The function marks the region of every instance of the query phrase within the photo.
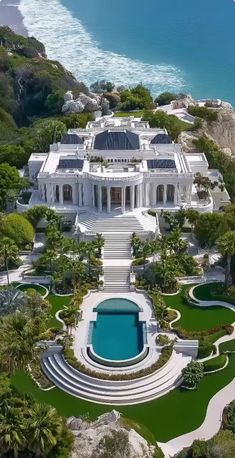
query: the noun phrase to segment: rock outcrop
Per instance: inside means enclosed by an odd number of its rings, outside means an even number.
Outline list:
[[[235,113],[232,106],[228,103],[222,102],[220,107],[217,110],[218,116],[216,121],[202,121],[202,128],[192,132],[188,131],[183,131],[179,137],[179,141],[183,146],[183,150],[187,152],[196,150],[193,144],[193,140],[199,138],[204,135],[215,142],[224,153],[235,158]]]
[[[81,92],[78,97],[74,99],[72,91],[67,91],[64,96],[64,103],[62,108],[62,112],[66,114],[76,113],[80,113],[84,111],[89,112],[94,112],[101,111],[103,115],[107,115],[109,112],[109,104],[108,100],[101,96],[93,93],[90,93],[87,95]]]
[[[105,456],[109,456],[113,458],[154,458],[155,447],[148,444],[148,442],[139,434],[133,429],[126,429],[118,411],[112,410],[114,411],[101,415],[95,422],[90,422],[85,419],[72,417],[68,420],[68,424],[75,436],[75,440],[71,458],[98,458],[104,456],[105,451]]]

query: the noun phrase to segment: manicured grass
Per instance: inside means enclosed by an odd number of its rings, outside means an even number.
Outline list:
[[[137,117],[141,117],[143,114],[144,110],[137,110],[139,111],[129,112],[115,112],[114,116],[117,117],[128,117],[132,116]]]
[[[30,376],[19,370],[12,378],[12,382],[15,387],[22,392],[33,395],[38,401],[47,403],[56,407],[60,414],[67,416],[75,415],[76,416],[88,414],[91,420],[94,420],[97,416],[114,408],[119,411],[126,417],[132,419],[132,421],[142,424],[154,435],[157,440],[164,442],[169,440],[177,436],[191,431],[200,426],[204,419],[209,401],[218,391],[231,382],[235,375],[235,355],[231,354],[229,364],[224,370],[214,374],[206,375],[196,391],[189,391],[178,388],[160,398],[150,402],[133,406],[106,406],[87,402],[71,396],[56,388],[48,392],[41,392],[33,382]]]
[[[179,326],[189,331],[200,331],[207,330],[220,325],[225,324],[232,324],[235,320],[235,314],[232,310],[222,307],[215,306],[213,307],[203,307],[191,305],[186,302],[184,296],[186,290],[190,288],[184,286],[178,294],[173,296],[164,296],[164,300],[168,306],[177,310],[181,313],[181,319],[175,322],[174,326]]]
[[[22,284],[18,286],[18,290],[19,289],[22,291],[27,292],[27,290],[34,290],[43,296],[46,294],[46,288],[45,290],[42,286],[33,284]]]
[[[235,339],[233,340],[231,340],[223,343],[219,345],[219,348],[220,352],[235,352]]]
[[[225,354],[221,354],[203,363],[204,367],[204,371],[207,372],[217,370],[222,368],[225,366],[227,359],[226,355]]]
[[[62,327],[62,324],[56,319],[55,315],[59,310],[63,309],[63,307],[68,305],[72,298],[72,296],[67,296],[61,297],[63,296],[57,296],[51,293],[47,296],[47,301],[48,299],[52,306],[51,313],[51,319],[49,322],[49,327]]]
[[[235,297],[230,296],[225,293],[217,294],[215,294],[215,290],[216,286],[220,285],[224,286],[223,285],[222,283],[215,282],[217,283],[207,283],[196,286],[194,290],[194,297],[200,300],[215,300],[228,302],[234,305],[235,303]]]

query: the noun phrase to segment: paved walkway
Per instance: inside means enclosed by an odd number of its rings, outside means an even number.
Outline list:
[[[189,433],[177,437],[166,443],[159,443],[164,453],[166,458],[173,456],[184,448],[191,446],[194,440],[210,440],[219,430],[221,425],[222,415],[225,406],[234,400],[235,396],[235,377],[228,385],[214,395],[214,396],[210,401],[207,408],[205,419],[200,427]],[[206,307],[211,306],[222,306],[230,309],[235,312],[235,306],[226,302],[220,301],[202,301],[195,298],[194,293],[195,286],[189,290],[189,296],[198,303],[198,306]],[[234,329],[233,333],[230,335],[226,335],[218,339],[215,343],[216,349],[216,353],[213,357],[219,354],[219,346],[221,343],[235,339],[235,323],[233,323]]]
[[[32,268],[33,262],[34,262],[38,259],[39,255],[40,254],[33,254],[29,254],[20,256],[22,263],[22,264],[19,268],[15,269],[9,271],[9,275],[10,283],[13,282],[22,282],[23,278],[23,273],[29,269]],[[5,271],[4,271],[0,273],[0,285],[7,285],[7,275]]]
[[[219,430],[221,425],[222,415],[225,406],[234,400],[235,394],[235,378],[229,384],[217,393],[210,401],[207,409],[206,416],[201,426],[193,431],[189,433],[180,436],[164,444],[159,444],[164,452],[166,457],[168,456],[172,457],[184,448],[191,446],[194,440],[208,440],[214,436]]]

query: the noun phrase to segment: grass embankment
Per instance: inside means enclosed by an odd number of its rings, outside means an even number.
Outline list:
[[[179,311],[181,315],[181,319],[174,323],[174,327],[180,327],[188,331],[201,331],[208,330],[217,326],[224,324],[232,324],[235,320],[235,314],[232,310],[222,307],[217,306],[211,307],[202,307],[195,305],[191,305],[186,301],[185,297],[185,293],[189,288],[184,286],[177,295],[171,296],[164,296],[164,300],[168,306]]]
[[[114,408],[120,411],[125,417],[130,418],[135,422],[142,424],[152,433],[157,440],[164,442],[169,440],[177,436],[191,431],[200,426],[204,419],[209,401],[217,392],[229,383],[235,376],[235,355],[231,354],[228,366],[224,370],[214,374],[206,375],[200,384],[196,391],[192,391],[184,390],[179,388],[160,398],[147,403],[134,406],[115,406]],[[19,390],[24,393],[31,394],[36,400],[50,404],[56,407],[59,413],[67,417],[73,415],[78,416],[88,414],[90,419],[93,420],[103,413],[112,410],[112,406],[107,406],[91,403],[71,396],[56,388],[49,392],[43,392],[39,390],[28,375],[19,370],[12,378],[13,385]]]
[[[47,296],[47,301],[48,299],[52,306],[51,311],[51,319],[48,324],[50,328],[51,327],[62,327],[62,323],[61,323],[56,319],[55,315],[58,311],[62,309],[66,306],[68,305],[72,298],[72,296],[67,296],[61,297],[63,296],[57,296],[51,293]]]
[[[194,295],[196,299],[203,300],[214,300],[227,302],[233,304],[231,305],[235,305],[235,297],[228,295],[225,293],[220,294],[216,294],[216,286],[218,289],[218,285],[219,285],[223,286],[222,282],[221,284],[217,282],[218,283],[207,283],[196,286],[194,290]]]
[[[17,288],[24,292],[27,292],[29,290],[35,290],[35,291],[43,296],[46,294],[46,289],[43,287],[39,285],[31,284],[22,284],[17,287]]]
[[[128,112],[123,111],[117,112],[114,113],[114,117],[128,117],[133,116],[137,118],[142,117],[145,110],[140,110],[136,111],[132,111]]]
[[[204,362],[203,364],[205,373],[206,372],[210,372],[215,371],[221,369],[225,366],[227,360],[227,356],[224,354],[222,354],[217,356],[216,357]]]

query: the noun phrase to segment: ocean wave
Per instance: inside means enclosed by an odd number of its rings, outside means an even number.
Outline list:
[[[166,90],[182,91],[185,86],[184,77],[182,71],[174,66],[166,65],[154,65],[135,60],[119,54],[103,50],[99,45],[85,29],[80,20],[72,16],[69,10],[61,4],[59,0],[22,0],[19,8],[24,18],[24,25],[28,30],[29,34],[34,36],[45,44],[48,57],[59,61],[68,69],[72,71],[79,80],[84,82],[88,85],[99,79],[104,79],[112,81],[118,84],[133,85],[142,82],[150,87],[156,94]]]

